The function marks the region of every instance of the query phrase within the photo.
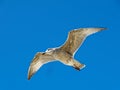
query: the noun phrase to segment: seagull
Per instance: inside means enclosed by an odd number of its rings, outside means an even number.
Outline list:
[[[64,64],[70,66],[71,66],[77,70],[80,70],[85,67],[85,64],[80,63],[80,62],[75,59],[74,60],[74,55],[78,49],[82,44],[86,37],[97,32],[104,30],[106,30],[106,28],[78,28],[80,29],[75,29],[70,31],[68,34],[67,40],[66,41],[62,46],[55,48],[49,48],[44,52],[38,52],[34,57],[29,67],[28,72],[28,79],[29,81],[31,77],[45,64],[49,62],[58,61],[59,61]]]

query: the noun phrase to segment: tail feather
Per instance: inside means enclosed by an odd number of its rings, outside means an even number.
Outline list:
[[[79,70],[83,69],[86,65],[81,63],[76,60],[73,60],[73,67],[77,70]]]

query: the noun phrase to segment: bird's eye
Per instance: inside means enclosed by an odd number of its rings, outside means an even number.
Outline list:
[[[50,51],[52,49],[47,49],[46,52]]]
[[[47,50],[50,51],[50,49]]]

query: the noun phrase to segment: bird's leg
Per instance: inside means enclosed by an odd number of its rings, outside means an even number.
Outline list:
[[[84,68],[85,66],[85,65],[81,63],[76,60],[73,60],[73,66],[76,70],[80,70]]]

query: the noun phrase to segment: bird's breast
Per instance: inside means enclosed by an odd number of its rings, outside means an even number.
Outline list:
[[[56,50],[54,54],[54,58],[58,60],[67,60],[72,56],[70,55],[66,52],[62,50]]]

